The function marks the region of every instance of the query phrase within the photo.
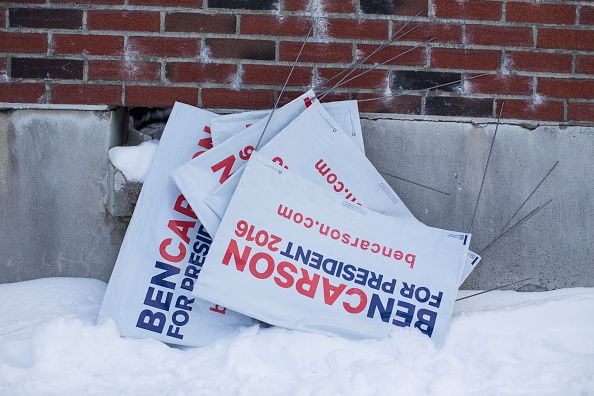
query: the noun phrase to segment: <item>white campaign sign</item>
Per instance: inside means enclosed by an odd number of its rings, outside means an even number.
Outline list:
[[[210,126],[213,144],[215,146],[219,145],[233,136],[241,132],[259,120],[269,115],[272,110],[263,110],[224,115],[212,119]],[[324,103],[322,105],[353,141],[362,152],[364,152],[364,147],[359,113],[358,108],[357,101],[353,100]]]
[[[211,239],[169,176],[171,171],[212,146],[207,124],[215,114],[184,104],[176,103],[169,118],[157,151],[150,167],[119,253],[100,311],[99,320],[113,319],[122,335],[137,338],[151,337],[172,344],[196,346],[208,344],[215,339],[230,333],[240,326],[252,324],[252,319],[228,310],[224,307],[195,298],[191,294],[211,244]]]
[[[221,224],[194,292],[196,296],[225,306],[270,324],[294,329],[337,334],[350,337],[384,337],[397,327],[414,327],[440,344],[444,339],[458,289],[459,274],[468,250],[469,234],[431,228],[406,215],[386,216],[366,209],[347,199],[338,205],[335,197],[328,191],[254,153],[245,170]]]
[[[216,189],[219,185],[223,183],[240,167],[247,161],[261,137],[260,146],[264,145],[310,105],[315,94],[310,90],[286,105],[276,110],[265,130],[267,118],[260,120],[245,130],[173,171],[171,175],[206,229],[214,236],[220,219],[203,201],[205,197]]]
[[[351,142],[326,110],[316,101],[303,112],[266,145],[258,151],[262,155],[306,178],[316,184],[324,186],[337,194],[340,199],[345,199],[377,212],[390,216],[405,216],[415,219],[413,215],[366,157]],[[241,177],[241,169],[216,190],[203,200],[221,219],[224,214],[228,204]],[[480,259],[473,252],[467,257],[468,274]],[[464,271],[460,271],[460,283],[465,279]],[[316,145],[310,144],[314,140]]]

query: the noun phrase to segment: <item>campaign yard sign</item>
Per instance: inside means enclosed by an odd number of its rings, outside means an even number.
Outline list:
[[[390,217],[371,211],[347,199],[338,204],[334,195],[305,179],[255,153],[247,165],[221,224],[193,293],[199,297],[227,307],[270,324],[288,328],[360,338],[384,337],[396,328],[413,328],[441,343],[444,339],[458,289],[459,274],[468,250],[471,235],[427,227],[409,216]]]
[[[199,299],[191,294],[210,248],[212,239],[169,176],[171,171],[212,146],[208,122],[215,114],[180,103],[176,103],[169,118],[157,151],[150,167],[120,250],[99,314],[99,321],[110,319],[115,321],[121,335],[138,338],[150,337],[170,344],[197,346],[204,345],[235,330],[239,327],[253,323],[252,319],[229,310],[222,306]]]
[[[270,115],[271,110],[261,110],[224,115],[212,119],[210,124],[212,140],[214,146],[220,145],[225,141],[249,127],[256,122]],[[362,152],[364,152],[364,147],[359,113],[357,101],[353,100],[324,103],[322,105],[332,117],[343,129]]]
[[[263,156],[336,194],[337,199],[345,199],[377,212],[390,216],[404,216],[417,220],[414,216],[372,164],[344,133],[340,126],[318,101],[312,104],[258,151]],[[241,176],[241,169],[223,184],[205,198],[204,203],[222,219]],[[469,252],[467,259],[467,273],[463,267],[459,274],[461,283],[480,259],[476,254]]]
[[[262,119],[249,127],[242,132],[233,136],[221,144],[214,147],[175,170],[171,174],[177,186],[184,195],[208,232],[214,235],[221,219],[203,202],[204,198],[224,182],[238,169],[246,162],[260,141],[260,146],[264,145],[310,105],[315,94],[310,90],[284,106],[276,110],[269,123],[267,118]],[[349,138],[359,140],[360,136],[351,136]]]

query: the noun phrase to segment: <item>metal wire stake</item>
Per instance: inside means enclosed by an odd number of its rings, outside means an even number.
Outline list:
[[[559,163],[559,161],[556,161],[556,162],[552,167],[528,196],[509,219],[506,224],[502,227],[501,232],[502,233],[504,232],[507,227],[528,201],[549,176]]]
[[[341,76],[345,73],[356,68],[370,58],[375,54],[392,43],[399,38],[401,38],[417,28],[420,25],[416,25],[404,34],[398,37],[397,38],[398,33],[411,23],[422,13],[421,9],[410,21],[408,21],[390,37],[380,44],[377,48],[364,58],[361,60],[353,62],[347,69],[343,70],[324,82],[314,86],[312,89],[315,91],[319,86],[326,84],[332,81]]]
[[[433,191],[449,196],[451,195],[450,193],[442,191],[438,189],[415,182],[386,172],[380,171],[378,172],[387,176],[413,184]]]
[[[481,196],[490,160],[493,148],[497,134],[504,105],[504,101],[502,103],[498,117],[496,126],[494,134],[490,147],[487,160],[485,167],[479,191],[475,205],[469,229],[469,233],[471,234],[478,206]]]
[[[491,242],[485,247],[478,252],[479,255],[482,255],[493,246],[500,240],[512,232],[521,225],[527,221],[536,214],[547,206],[553,199],[551,197],[545,204],[538,206],[507,230],[502,233]]]
[[[400,53],[387,60],[383,61],[382,63],[374,64],[372,68],[366,69],[362,72],[350,78],[345,81],[340,81],[336,88],[343,86],[349,82],[362,76],[378,68],[379,67],[384,65],[420,47],[429,43],[436,39],[431,37],[431,39],[416,45],[403,52]],[[323,92],[320,101],[328,93],[332,90],[330,89]]]
[[[392,39],[388,44],[379,47],[362,60],[358,62],[356,66],[347,70],[348,72],[333,86],[322,95],[321,100],[327,95],[334,90],[343,83],[345,79],[349,77],[355,70],[372,56],[380,50],[386,47],[390,44],[396,40],[401,38],[405,36],[420,26],[416,25],[406,32],[400,36]]]
[[[520,283],[522,283],[528,281],[532,279],[532,277],[528,278],[527,278],[507,284],[483,291],[467,296],[460,298],[455,300],[456,302],[487,293],[497,290]]]
[[[434,89],[456,84],[461,82],[483,77],[489,75],[488,73],[481,74],[466,78],[464,78],[446,83],[440,84],[430,87],[419,90],[416,90],[405,93],[399,94],[393,94],[377,97],[365,99],[357,99],[358,103],[392,98],[409,95],[415,93],[427,92]]]
[[[279,103],[288,83],[292,75],[296,65],[302,53],[305,46],[313,31],[315,23],[315,18],[311,26],[307,36],[304,40],[300,49],[291,67],[290,71],[272,110],[268,118],[264,128],[262,132],[259,137],[258,141],[255,147],[255,150],[258,150],[260,144],[266,130],[276,109],[277,109]]]

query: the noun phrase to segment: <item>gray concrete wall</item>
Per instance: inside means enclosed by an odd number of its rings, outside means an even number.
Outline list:
[[[34,110],[19,110],[0,114],[0,283],[49,276],[85,276],[108,280],[140,185],[123,183],[121,174],[109,166],[107,152],[110,147],[119,144],[122,129],[121,116],[113,112]],[[594,128],[546,126],[527,128],[516,125],[500,125],[473,227],[472,247],[478,252],[497,236],[510,216],[555,162],[561,163],[518,215],[517,220],[552,197],[552,203],[484,254],[484,260],[465,283],[464,288],[486,288],[532,276],[526,291],[575,286],[594,286],[594,261],[592,257],[594,240]],[[494,130],[494,124],[473,124],[469,122],[374,118],[367,116],[362,121],[367,155],[379,170],[398,177],[384,176],[418,218],[428,225],[468,232]]]
[[[518,220],[538,206],[553,198],[551,203],[486,252],[482,261],[464,284],[464,288],[485,289],[529,277],[533,290],[578,286],[594,286],[594,128],[546,126],[530,129],[515,125],[500,125],[494,145],[474,223],[471,247],[478,252],[498,236],[506,222],[558,159],[559,164],[517,216]],[[476,125],[469,123],[379,119],[367,118],[362,121],[367,155],[380,171],[448,193],[444,194],[389,176],[385,177],[418,219],[428,225],[462,231],[469,231],[473,211],[481,184],[495,125]]]
[[[99,278],[105,280],[109,278],[125,229],[126,222],[110,215],[107,210],[108,185],[108,148],[120,144],[121,116],[114,112],[37,110],[0,111],[0,283],[52,276],[75,276]]]

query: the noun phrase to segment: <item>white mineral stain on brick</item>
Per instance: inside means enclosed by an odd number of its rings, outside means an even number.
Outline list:
[[[212,61],[212,54],[210,49],[206,44],[205,42],[202,42],[200,49],[199,59],[201,63],[211,63]]]
[[[328,36],[328,20],[324,18],[325,14],[325,0],[309,0],[308,5],[307,3],[306,11],[311,14],[315,21],[315,37],[321,41],[328,42],[331,40]]]
[[[242,82],[243,74],[243,68],[241,64],[238,67],[237,71],[234,76],[233,80],[232,80],[230,85],[232,89],[237,90],[239,90],[241,86]]]
[[[513,67],[513,63],[511,59],[507,56],[506,56],[501,67],[501,75],[510,75]]]
[[[541,105],[544,101],[544,97],[541,95],[537,93],[536,93],[532,95],[531,100],[531,106],[534,107]]]
[[[5,82],[9,80],[6,70],[0,70],[0,81]]]

